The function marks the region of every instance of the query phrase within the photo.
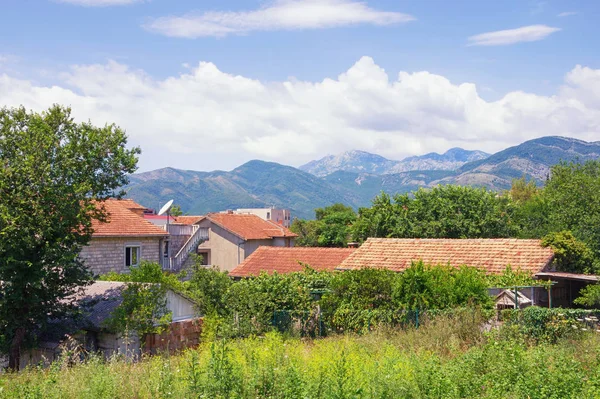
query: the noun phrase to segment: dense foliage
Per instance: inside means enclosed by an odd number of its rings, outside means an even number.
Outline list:
[[[18,368],[20,349],[37,333],[44,330],[49,320],[62,317],[70,308],[70,298],[80,286],[87,284],[92,276],[78,257],[81,248],[89,242],[92,232],[91,224],[93,219],[104,219],[105,211],[97,205],[97,201],[120,195],[120,187],[127,183],[129,174],[135,171],[139,149],[127,149],[127,139],[124,131],[112,124],[97,128],[89,123],[75,123],[68,108],[54,106],[41,114],[28,112],[24,108],[0,109],[0,279],[2,291],[0,297],[0,352],[9,354],[11,368]]]
[[[181,292],[183,285],[177,277],[184,277],[163,272],[161,265],[153,262],[142,261],[139,266],[131,267],[128,274],[119,274],[112,272],[100,277],[101,280],[126,282],[126,285],[122,292],[122,301],[105,323],[105,327],[112,331],[123,334],[136,333],[144,341],[145,335],[159,333],[163,331],[171,320],[172,316],[167,307],[167,290],[172,289]]]
[[[315,211],[315,220],[309,220],[295,219],[292,224],[290,229],[299,236],[296,240],[296,245],[300,246],[323,247],[343,247],[347,246],[350,235],[350,228],[356,219],[356,213],[352,208],[341,204],[335,204],[324,208],[317,208]]]
[[[124,275],[111,274],[103,277],[108,279],[151,283],[179,291],[196,301],[199,313],[207,317],[207,324],[216,324],[224,336],[244,336],[264,333],[275,328],[293,333],[322,335],[328,332],[345,331],[364,332],[382,325],[393,326],[415,321],[419,313],[454,309],[467,306],[483,309],[491,309],[492,302],[487,289],[501,281],[509,285],[531,281],[531,277],[509,268],[500,276],[491,279],[479,270],[470,267],[454,268],[446,266],[426,265],[421,262],[414,263],[402,274],[383,269],[364,269],[342,272],[318,272],[307,267],[304,272],[287,274],[262,274],[254,278],[233,282],[226,273],[214,268],[206,268],[198,262],[187,281],[179,282],[175,276],[161,271],[158,264],[144,263],[141,268]],[[123,307],[119,314],[122,326],[131,326],[127,323],[138,319],[147,325],[153,320],[156,326],[161,302],[151,295],[154,291],[142,290],[137,283],[133,288],[139,297],[134,306]],[[143,300],[147,301],[144,307],[138,303]]]
[[[411,195],[406,194],[389,197],[385,192],[375,199],[371,208],[360,208],[359,217],[353,228],[354,238],[362,241],[369,237],[422,238],[483,238],[510,237],[516,234],[515,226],[511,219],[512,207],[508,198],[499,196],[494,192],[478,188],[455,186],[439,186],[430,190],[420,189]]]

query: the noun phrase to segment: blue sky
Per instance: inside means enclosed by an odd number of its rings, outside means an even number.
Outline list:
[[[530,138],[556,133],[590,140],[598,136],[600,95],[600,3],[596,1],[505,1],[277,0],[273,1],[63,0],[4,0],[0,18],[0,105],[21,105],[38,110],[56,102],[72,105],[76,118],[98,123],[115,122],[128,130],[132,143],[142,146],[141,170],[171,166],[192,169],[229,169],[255,157],[296,166],[313,158],[353,148],[376,152],[394,159],[430,151],[443,151],[451,146],[494,151]]]

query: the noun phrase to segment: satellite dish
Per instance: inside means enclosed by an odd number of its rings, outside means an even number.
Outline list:
[[[162,215],[168,212],[171,208],[173,204],[174,200],[172,199],[173,200],[169,200],[161,209],[158,213],[158,215]]]

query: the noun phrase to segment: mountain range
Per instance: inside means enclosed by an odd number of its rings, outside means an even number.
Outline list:
[[[481,151],[470,151],[459,148],[452,148],[443,154],[431,153],[420,156],[412,156],[399,161],[390,160],[378,155],[356,150],[348,151],[338,155],[329,155],[321,159],[312,161],[298,168],[319,177],[324,177],[340,170],[349,172],[379,174],[390,174],[418,170],[455,170],[469,162],[481,160],[491,155]]]
[[[483,152],[452,149],[441,155],[435,153],[393,161],[377,155],[359,151],[353,151],[311,162],[299,168],[258,160],[250,161],[228,172],[224,171],[202,172],[167,168],[131,175],[130,182],[125,188],[129,197],[146,206],[156,208],[172,198],[187,214],[201,214],[229,209],[273,206],[291,209],[294,216],[305,218],[314,218],[314,209],[340,202],[356,207],[368,206],[373,198],[382,191],[390,193],[403,193],[440,184],[454,184],[486,187],[493,190],[503,190],[510,187],[512,179],[524,176],[542,185],[549,174],[551,166],[561,161],[581,161],[600,158],[600,142],[587,142],[567,137],[542,137],[506,149],[489,156]],[[413,167],[418,169],[412,170],[402,170]]]

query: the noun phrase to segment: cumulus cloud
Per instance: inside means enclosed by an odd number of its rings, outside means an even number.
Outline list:
[[[531,25],[514,29],[504,30],[484,33],[471,36],[468,39],[470,46],[491,46],[508,45],[523,42],[530,42],[542,40],[553,33],[561,30],[560,28],[545,26],[547,25]]]
[[[144,1],[145,0],[54,0],[56,2],[89,7],[101,7],[112,6],[127,5],[137,3]]]
[[[242,76],[225,73],[209,62],[201,62],[184,73],[164,79],[156,79],[144,72],[113,61],[103,64],[72,66],[54,86],[46,86],[0,73],[0,104],[25,106],[40,111],[55,103],[72,105],[75,118],[101,124],[114,122],[126,129],[133,144],[142,145],[141,169],[146,170],[166,166],[200,170],[229,169],[247,160],[257,158],[295,165],[332,153],[353,149],[362,149],[395,159],[432,151],[443,151],[455,146],[493,152],[532,138],[548,135],[562,135],[596,141],[600,130],[600,70],[577,66],[567,73],[562,88],[551,97],[518,91],[508,93],[500,99],[492,102],[481,99],[474,83],[453,83],[443,76],[425,72],[401,72],[393,78],[370,57],[363,57],[341,75],[315,82],[305,81],[262,82]]]
[[[167,16],[151,20],[143,26],[148,30],[172,37],[195,38],[209,36],[220,37],[232,34],[244,34],[254,31],[318,29],[360,24],[387,25],[402,23],[414,20],[413,16],[397,12],[382,11],[371,8],[365,3],[352,0],[276,0],[261,8],[252,11],[232,12],[215,12],[193,13],[181,16]]]

